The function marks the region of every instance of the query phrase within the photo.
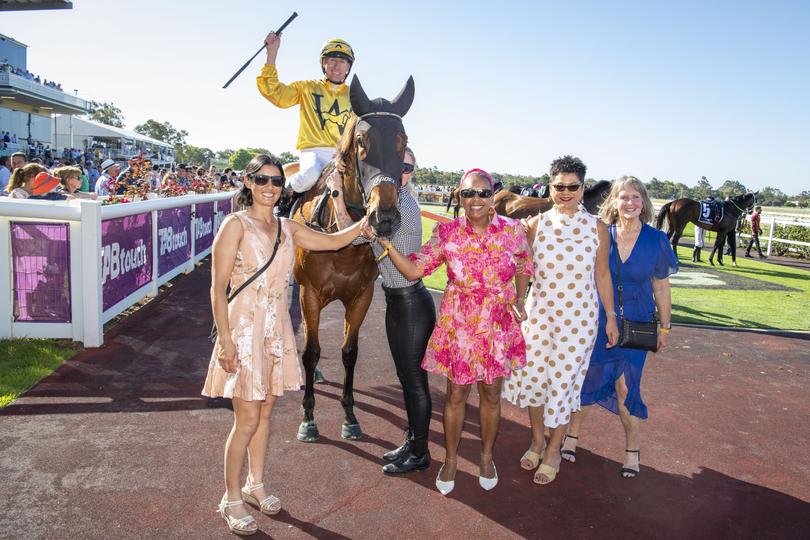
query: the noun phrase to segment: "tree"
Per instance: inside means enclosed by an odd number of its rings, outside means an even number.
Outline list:
[[[714,189],[706,177],[702,176],[695,187],[691,190],[693,198],[700,200],[705,199],[714,195]]]
[[[757,198],[758,203],[764,206],[784,206],[788,198],[780,189],[768,186],[759,191]]]
[[[215,156],[214,152],[210,149],[202,147],[196,147],[192,145],[185,145],[176,147],[177,151],[176,158],[179,162],[208,167]]]
[[[735,196],[747,193],[748,189],[743,184],[738,181],[732,180],[726,180],[717,190],[720,196],[724,198],[731,196]]]
[[[184,145],[188,132],[184,130],[177,130],[168,122],[160,122],[150,119],[134,128],[136,132],[172,145],[176,147]]]
[[[115,127],[122,128],[124,127],[124,117],[122,111],[111,102],[105,102],[101,103],[92,101],[88,104],[90,109],[89,116],[91,120]]]
[[[216,158],[222,160],[229,161],[230,157],[234,152],[233,150],[229,149],[224,149],[226,150],[222,150],[216,151]]]
[[[244,170],[244,169],[253,156],[247,149],[242,148],[237,150],[231,154],[228,161],[231,168],[235,170]]]
[[[288,151],[285,151],[278,155],[279,159],[281,160],[282,164],[285,164],[294,162],[298,161],[298,157]]]

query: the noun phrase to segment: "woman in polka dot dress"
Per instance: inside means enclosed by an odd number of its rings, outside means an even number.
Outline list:
[[[529,220],[528,234],[535,267],[534,284],[529,295],[529,317],[522,327],[527,346],[527,364],[525,368],[514,371],[504,385],[503,397],[521,407],[528,407],[532,431],[532,444],[521,460],[521,467],[528,470],[537,469],[534,478],[535,483],[544,484],[554,481],[561,462],[560,447],[572,412],[580,409],[580,392],[598,329],[598,292],[608,313],[612,314],[606,327],[608,342],[614,345],[618,339],[617,323],[613,309],[613,289],[609,267],[609,235],[603,223],[580,207],[583,192],[586,167],[578,158],[567,156],[553,162],[550,174],[553,209]],[[544,435],[545,426],[550,429],[550,438],[546,446]]]

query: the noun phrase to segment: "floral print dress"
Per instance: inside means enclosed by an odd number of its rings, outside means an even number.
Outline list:
[[[422,366],[427,371],[443,375],[456,384],[465,385],[480,381],[490,385],[498,377],[508,376],[512,371],[525,365],[525,344],[520,325],[513,317],[510,307],[516,296],[513,280],[519,261],[523,264],[522,274],[533,275],[534,266],[530,258],[525,229],[521,222],[495,214],[492,219],[486,234],[478,235],[463,215],[454,221],[435,225],[431,239],[418,251],[408,256],[425,275],[432,274],[443,262],[447,265],[448,284],[441,305],[437,322],[430,339]]]
[[[275,259],[264,273],[236,296],[228,306],[229,325],[233,342],[236,346],[239,361],[236,373],[227,373],[218,363],[219,338],[215,344],[202,394],[211,397],[239,398],[246,401],[265,400],[268,395],[281,396],[285,391],[298,390],[304,382],[296,351],[295,336],[287,306],[287,291],[295,250],[286,220],[281,218],[282,236]],[[241,222],[244,231],[231,276],[231,290],[235,290],[255,273],[268,259],[272,253],[274,241],[258,228],[243,210],[232,215]]]

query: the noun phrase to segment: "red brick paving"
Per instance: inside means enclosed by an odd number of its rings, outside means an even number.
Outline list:
[[[469,403],[456,490],[445,499],[432,486],[441,458],[442,379],[430,376],[435,406],[430,445],[435,462],[429,471],[395,479],[381,475],[381,454],[400,443],[405,414],[384,334],[382,295],[378,293],[361,333],[355,412],[366,434],[361,442],[340,440],[340,383],[317,385],[316,417],[323,438],[315,444],[300,443],[294,438],[301,415],[299,391],[280,399],[274,413],[267,478],[286,509],[274,519],[255,513],[262,531],[255,538],[792,538],[805,537],[810,529],[810,458],[805,447],[810,437],[810,342],[807,338],[686,328],[674,329],[670,350],[649,360],[642,387],[651,418],[643,427],[642,473],[635,481],[619,478],[624,438],[617,418],[600,409],[586,420],[576,464],[564,464],[554,484],[537,487],[517,464],[530,439],[526,413],[505,403],[495,458],[501,481],[492,492],[484,492],[477,484],[478,435],[476,398]],[[181,280],[168,293],[118,327],[102,349],[84,351],[0,413],[0,538],[233,538],[213,510],[222,494],[221,453],[232,418],[228,409],[209,409],[199,395],[210,352],[207,266]],[[339,350],[340,310],[330,306],[322,323],[323,370],[329,382],[342,380]]]

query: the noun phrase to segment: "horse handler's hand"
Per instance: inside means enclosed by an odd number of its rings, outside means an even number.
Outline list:
[[[607,348],[613,347],[617,345],[619,338],[619,333],[616,316],[608,316],[606,323],[607,344]]]
[[[219,342],[217,353],[217,359],[221,367],[228,373],[235,373],[237,369],[239,360],[236,347],[231,340],[225,343]]]
[[[332,191],[337,191],[342,192],[344,187],[342,173],[335,169],[328,176],[326,180],[327,187]]]
[[[360,222],[360,235],[369,240],[375,240],[375,235],[372,227],[369,225],[367,216],[364,216]]]

